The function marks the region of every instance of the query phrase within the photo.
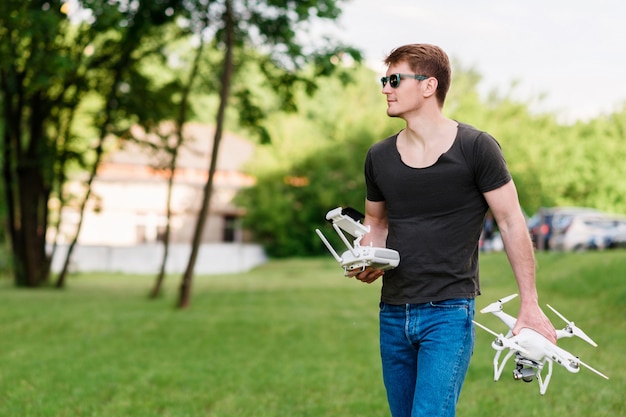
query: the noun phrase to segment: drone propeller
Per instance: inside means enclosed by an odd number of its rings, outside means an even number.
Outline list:
[[[503,304],[515,298],[519,294],[512,294],[497,301],[487,306],[481,310],[479,311],[482,313],[490,313],[497,312],[502,310],[502,304]]]
[[[496,337],[497,342],[498,342],[505,348],[517,351],[524,354],[529,354],[529,352],[509,338],[506,337],[502,334],[498,334],[493,331],[485,326],[473,320],[473,323]]]
[[[604,378],[608,380],[610,378],[599,371],[595,369],[589,365],[583,362],[578,359],[577,362],[581,365],[582,365],[591,371]]]
[[[591,338],[584,333],[581,329],[576,326],[574,322],[570,321],[567,319],[555,309],[548,304],[546,305],[558,316],[567,323],[566,331],[582,339],[596,348],[598,346]]]

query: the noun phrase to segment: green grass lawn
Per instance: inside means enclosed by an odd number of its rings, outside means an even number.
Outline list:
[[[0,279],[0,417],[78,416],[216,416],[389,416],[379,365],[377,315],[380,284],[367,285],[347,279],[331,257],[320,259],[273,261],[246,274],[195,277],[191,307],[183,312],[174,308],[179,276],[168,278],[164,296],[156,301],[146,299],[154,278],[150,276],[87,274],[71,277],[66,290],[43,289],[35,290],[15,289],[9,281]],[[584,369],[575,375],[556,365],[547,395],[539,396],[537,383],[513,381],[509,366],[498,383],[493,381],[491,336],[478,328],[476,348],[459,406],[458,417],[491,416],[623,416],[626,387],[624,356],[626,344],[626,251],[600,253],[538,254],[538,282],[542,304],[549,303],[584,330],[601,346],[595,349],[579,339],[563,339],[558,344],[610,376],[609,382]],[[487,254],[481,260],[483,295],[477,300],[477,309],[517,290],[504,254]],[[505,331],[497,318],[478,314],[477,319],[498,331]],[[506,309],[515,315],[518,305],[514,299]],[[563,324],[549,311],[545,311],[558,328]]]

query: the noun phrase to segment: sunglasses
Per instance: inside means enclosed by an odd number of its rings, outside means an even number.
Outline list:
[[[413,74],[404,74],[396,73],[391,75],[387,77],[382,77],[380,80],[383,88],[385,87],[388,81],[392,88],[397,88],[400,84],[400,80],[403,78],[409,78],[419,80],[421,81],[429,78],[428,76]]]

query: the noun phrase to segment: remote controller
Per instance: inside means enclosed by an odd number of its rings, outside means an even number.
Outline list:
[[[398,266],[400,259],[398,252],[393,249],[369,246],[361,246],[360,242],[363,236],[369,232],[370,228],[360,223],[364,216],[356,210],[350,207],[346,208],[339,207],[327,212],[326,219],[331,222],[335,230],[348,249],[340,257],[319,229],[315,229],[317,234],[333,256],[344,269],[344,276],[350,271],[358,269],[363,270],[369,266],[375,269],[384,270],[392,269]],[[348,241],[343,232],[344,231],[356,238],[352,244]]]

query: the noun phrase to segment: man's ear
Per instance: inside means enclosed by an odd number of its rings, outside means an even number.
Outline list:
[[[423,89],[423,93],[425,98],[429,97],[435,94],[437,90],[438,85],[438,81],[435,77],[430,77],[422,82],[424,86]]]

